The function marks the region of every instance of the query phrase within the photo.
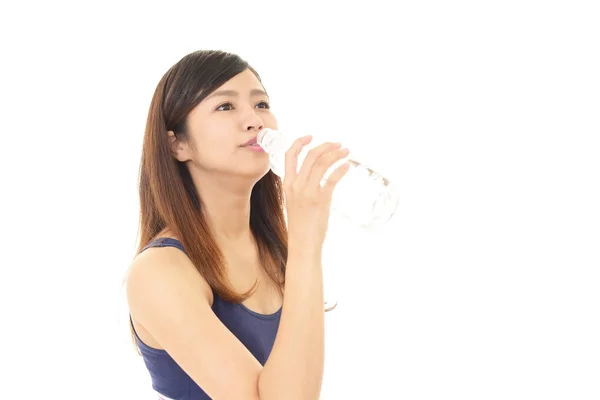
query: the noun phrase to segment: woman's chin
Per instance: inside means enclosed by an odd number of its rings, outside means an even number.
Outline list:
[[[250,178],[252,178],[258,181],[269,172],[270,168],[270,164],[269,164],[268,160],[264,163],[256,163],[255,165],[249,166],[243,171],[240,172],[240,175]]]

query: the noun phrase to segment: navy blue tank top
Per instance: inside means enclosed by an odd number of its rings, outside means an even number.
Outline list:
[[[265,315],[254,312],[242,304],[238,304],[225,301],[213,292],[214,299],[212,309],[221,322],[238,338],[260,363],[264,365],[272,349],[280,321],[281,309],[273,314]],[[153,348],[143,343],[134,329],[137,344],[151,378],[153,388],[162,399],[171,400],[204,400],[210,398],[178,365],[172,357],[165,350]],[[152,247],[175,247],[187,254],[179,241],[172,238],[159,238],[147,245],[142,251]]]

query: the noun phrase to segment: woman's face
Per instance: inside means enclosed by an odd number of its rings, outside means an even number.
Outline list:
[[[270,103],[263,87],[252,71],[246,70],[232,78],[208,96],[189,113],[186,126],[189,137],[194,144],[174,142],[174,136],[169,132],[179,161],[192,161],[194,168],[207,172],[229,175],[253,177],[258,180],[269,171],[269,161],[267,153],[243,145],[255,137],[264,128],[277,129],[277,120],[270,110]]]

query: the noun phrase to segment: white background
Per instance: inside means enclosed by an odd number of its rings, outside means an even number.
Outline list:
[[[238,53],[260,71],[282,129],[325,134],[342,140],[357,157],[393,179],[401,189],[400,209],[383,232],[361,232],[334,218],[326,245],[327,297],[340,303],[336,310],[327,314],[327,356],[322,399],[600,399],[600,267],[599,12],[582,1],[324,2],[320,4],[275,2],[36,2],[0,6],[2,47],[0,83],[2,242],[0,288],[2,364],[0,393],[22,399],[152,399],[149,377],[129,341],[122,278],[135,250],[138,219],[137,178],[143,131],[151,95],[162,74],[185,54],[198,49],[220,49]]]

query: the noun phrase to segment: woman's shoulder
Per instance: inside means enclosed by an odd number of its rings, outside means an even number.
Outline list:
[[[156,242],[151,242],[152,246],[146,248],[135,257],[130,266],[126,280],[126,293],[129,312],[132,324],[141,342],[153,349],[164,350],[163,340],[168,342],[178,335],[169,331],[168,327],[191,323],[198,323],[202,321],[188,322],[198,318],[207,318],[207,313],[212,306],[213,300],[212,290],[184,252],[173,246],[155,246]],[[174,238],[165,238],[170,241]]]
[[[133,259],[127,274],[127,284],[128,296],[137,296],[138,288],[147,293],[159,291],[161,286],[167,284],[174,286],[192,285],[201,290],[211,305],[213,301],[213,295],[210,286],[182,249],[177,246],[180,242],[173,236],[160,236],[150,242],[148,246]],[[138,293],[143,296],[148,294]]]

